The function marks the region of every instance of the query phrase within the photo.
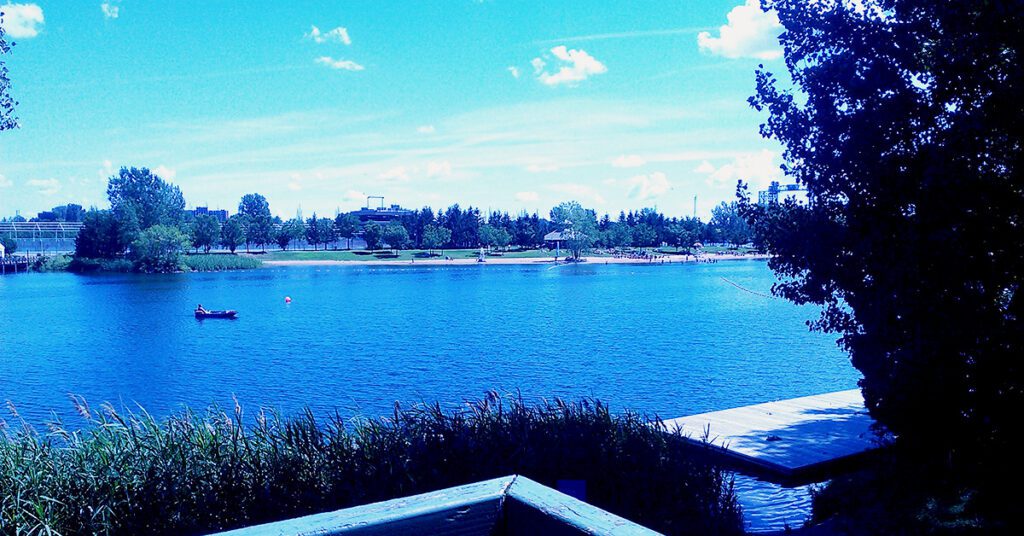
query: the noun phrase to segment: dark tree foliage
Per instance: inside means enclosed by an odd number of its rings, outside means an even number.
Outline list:
[[[0,131],[12,129],[18,125],[14,113],[14,108],[17,102],[9,95],[10,81],[6,64],[0,59]],[[0,24],[0,56],[9,53],[14,43],[7,41],[2,24]],[[0,23],[3,18],[2,6],[0,6]]]
[[[815,327],[841,333],[841,343],[863,375],[861,383],[871,414],[897,436],[897,442],[959,474],[985,478],[1020,469],[1019,457],[1008,455],[1019,447],[1024,423],[1019,412],[1024,406],[1024,296],[1020,293],[1024,269],[1024,182],[1021,177],[1024,153],[1023,3],[1019,1],[865,1],[861,10],[852,3],[764,0],[764,8],[776,10],[786,31],[780,38],[795,92],[762,68],[757,72],[757,94],[749,100],[756,109],[769,112],[761,133],[784,144],[785,172],[809,189],[810,206],[791,204],[760,207],[745,203],[744,210],[775,257],[770,265],[783,279],[775,292],[795,302],[824,305]]]
[[[123,253],[124,247],[121,240],[121,235],[118,222],[110,210],[90,210],[84,217],[83,226],[76,237],[75,244],[75,257],[99,259],[104,258],[113,258]]]
[[[119,214],[121,209],[128,209],[137,218],[140,229],[146,229],[154,225],[180,226],[184,218],[185,201],[178,187],[167,182],[146,168],[130,168],[122,167],[117,175],[111,177],[108,182],[107,195],[115,214]]]

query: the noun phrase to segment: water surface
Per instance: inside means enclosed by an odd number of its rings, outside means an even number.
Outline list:
[[[440,401],[448,405],[479,397],[490,388],[505,392],[520,389],[526,397],[598,397],[614,405],[669,417],[854,387],[857,376],[830,336],[808,332],[804,323],[816,310],[747,292],[726,281],[765,294],[775,279],[762,261],[733,262],[660,266],[625,265],[400,267],[282,267],[230,273],[153,275],[28,274],[0,278],[0,399],[12,401],[24,417],[37,422],[53,411],[68,412],[67,392],[82,395],[92,402],[139,403],[158,416],[187,405],[230,404],[233,394],[246,406],[269,405],[290,413],[307,405],[320,413],[334,409],[371,416],[389,413],[393,402]],[[191,314],[195,305],[240,310],[239,320],[195,320]]]

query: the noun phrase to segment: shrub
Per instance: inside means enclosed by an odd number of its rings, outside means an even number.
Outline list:
[[[39,256],[35,258],[31,265],[30,269],[37,272],[58,272],[67,271],[72,261],[72,257],[68,255],[57,255],[55,256]]]
[[[78,257],[74,257],[69,264],[67,268],[68,271],[80,273],[100,271],[103,272],[130,272],[134,270],[134,265],[130,260],[121,258],[111,259],[102,259]]]
[[[203,255],[188,255],[184,257],[184,263],[190,270],[202,272],[230,270],[249,269],[259,268],[263,264],[260,260],[250,256],[229,255],[219,254],[207,254]]]
[[[140,232],[137,239],[132,243],[132,256],[137,270],[149,273],[159,273],[180,271],[183,266],[183,253],[190,245],[190,239],[177,228],[163,225],[155,225]]]
[[[186,411],[159,422],[146,414],[120,414],[107,404],[96,413],[80,399],[73,398],[78,412],[91,422],[84,430],[72,430],[57,421],[44,436],[26,426],[0,437],[0,532],[55,532],[63,534],[195,534],[265,522],[362,504],[510,474],[522,474],[551,486],[559,479],[585,479],[590,503],[664,532],[686,534],[740,534],[742,521],[731,485],[720,470],[702,461],[703,449],[684,446],[679,438],[634,413],[612,414],[604,403],[586,400],[575,403],[554,402],[530,407],[518,399],[503,399],[493,395],[461,410],[443,411],[438,405],[396,409],[390,418],[345,422],[338,416],[320,423],[308,410],[298,418],[284,419],[262,410],[248,427],[237,404],[232,415],[213,408],[201,415]]]

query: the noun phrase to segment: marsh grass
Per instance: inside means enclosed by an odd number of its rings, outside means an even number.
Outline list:
[[[247,269],[259,268],[262,264],[261,260],[250,256],[246,256],[229,254],[196,254],[184,256],[184,263],[189,270],[204,272]]]
[[[187,410],[160,421],[144,412],[120,412],[108,404],[93,410],[81,398],[71,397],[77,412],[89,424],[75,430],[56,420],[41,433],[20,420],[15,409],[0,438],[0,533],[16,534],[196,534],[266,522],[398,497],[510,474],[523,474],[553,487],[560,478],[586,480],[588,502],[663,532],[685,534],[740,534],[740,511],[726,474],[703,460],[703,449],[686,446],[637,413],[611,413],[607,405],[590,399],[571,403],[558,400],[529,406],[519,398],[493,395],[458,410],[443,411],[438,404],[402,408],[397,405],[391,417],[345,421],[338,415],[320,421],[309,410],[291,419],[266,410],[247,418],[238,404],[228,413],[214,407],[200,414]]]

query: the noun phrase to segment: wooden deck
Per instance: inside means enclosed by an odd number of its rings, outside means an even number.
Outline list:
[[[874,422],[866,411],[860,389],[850,390],[772,402],[666,420],[669,430],[679,434],[691,441],[700,443],[706,432],[708,441],[721,449],[719,453],[739,469],[746,470],[770,480],[787,483],[810,482],[844,466],[848,466],[880,446],[876,434],[871,428]]]

